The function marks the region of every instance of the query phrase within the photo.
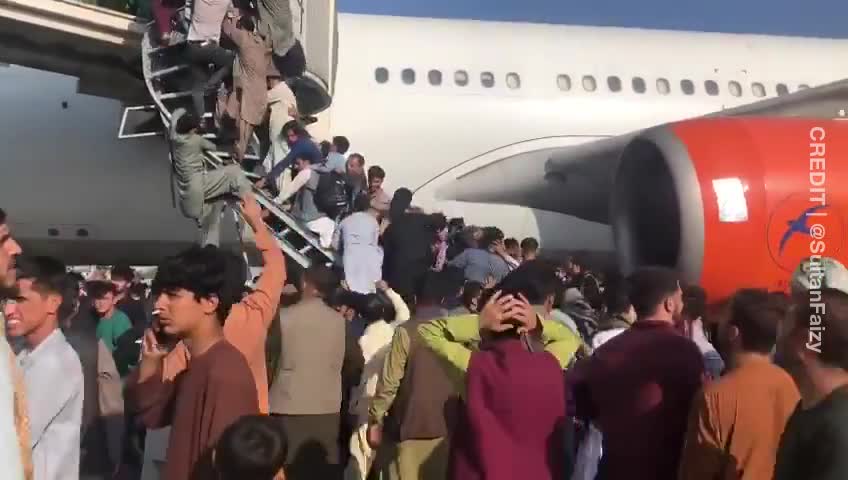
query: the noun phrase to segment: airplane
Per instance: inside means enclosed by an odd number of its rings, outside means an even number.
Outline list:
[[[405,186],[415,191],[414,204],[480,225],[497,225],[509,236],[539,238],[545,252],[584,250],[612,252],[616,247],[610,210],[622,153],[650,127],[752,115],[783,117],[810,116],[827,119],[845,115],[847,65],[836,60],[848,51],[848,40],[634,29],[339,14],[334,91],[331,106],[319,114],[318,138],[344,134],[366,158],[366,166],[379,165],[386,169],[389,189]],[[149,265],[197,240],[196,227],[174,206],[165,141],[157,137],[121,140],[115,135],[125,106],[122,101],[78,92],[76,78],[12,65],[0,70],[0,144],[8,146],[0,179],[0,205],[9,212],[16,236],[30,252],[59,255],[71,264],[107,264],[123,261]],[[143,95],[143,87],[127,85],[128,96]]]

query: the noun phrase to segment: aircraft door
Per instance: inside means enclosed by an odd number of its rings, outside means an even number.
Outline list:
[[[301,41],[306,59],[306,72],[302,77],[291,82],[292,88],[298,99],[299,107],[303,115],[314,115],[328,108],[331,104],[334,87],[338,47],[337,13],[335,0],[281,0],[290,2],[295,37]]]

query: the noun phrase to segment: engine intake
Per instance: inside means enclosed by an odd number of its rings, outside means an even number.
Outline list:
[[[751,117],[700,119],[661,126],[644,132],[629,143],[623,150],[615,178],[610,215],[619,262],[625,274],[645,265],[662,265],[678,269],[687,281],[699,283],[708,291],[712,300],[722,300],[739,288],[748,287],[786,290],[793,270],[803,258],[819,254],[836,258],[845,264],[845,186],[848,179],[848,165],[836,162],[848,153],[848,123],[830,120]]]

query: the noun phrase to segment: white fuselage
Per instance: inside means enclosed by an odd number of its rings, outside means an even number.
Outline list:
[[[416,192],[414,203],[426,209],[464,217],[468,223],[499,226],[510,237],[538,236],[546,249],[610,250],[612,243],[608,227],[563,215],[518,207],[435,200],[435,190],[471,170],[524,150],[577,144],[761,100],[753,91],[761,84],[767,98],[777,95],[778,84],[785,84],[790,92],[848,77],[848,65],[837,60],[848,54],[848,41],[667,31],[406,18],[340,14],[338,62],[333,104],[322,116],[316,131],[320,136],[345,135],[352,141],[351,150],[365,154],[367,166],[380,165],[386,170],[388,190],[406,186]],[[124,107],[117,101],[77,94],[75,78],[14,67],[0,68],[0,144],[6,147],[0,178],[0,206],[9,212],[17,236],[34,251],[64,255],[74,262],[105,263],[123,260],[144,264],[195,240],[197,229],[172,206],[166,146],[161,138],[118,140],[116,135]],[[680,81],[691,80],[695,93],[684,94]],[[719,93],[709,95],[706,81],[714,81]],[[378,69],[386,69],[388,81],[378,82]],[[731,82],[738,82],[742,96],[733,96]],[[664,78],[669,83],[668,95],[658,91]],[[456,76],[467,75],[467,86],[457,85]],[[616,80],[620,79],[621,91],[612,91]],[[440,76],[440,85],[430,84]]]

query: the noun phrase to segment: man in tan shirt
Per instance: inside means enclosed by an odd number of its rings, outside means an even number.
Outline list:
[[[727,311],[719,321],[718,346],[730,368],[719,380],[705,386],[693,401],[679,474],[680,480],[759,480],[772,478],[779,441],[788,420],[799,400],[799,393],[790,375],[770,361],[769,355],[776,342],[779,323],[788,311],[788,299],[780,294],[771,294],[763,290],[750,290],[738,291],[729,302]]]

